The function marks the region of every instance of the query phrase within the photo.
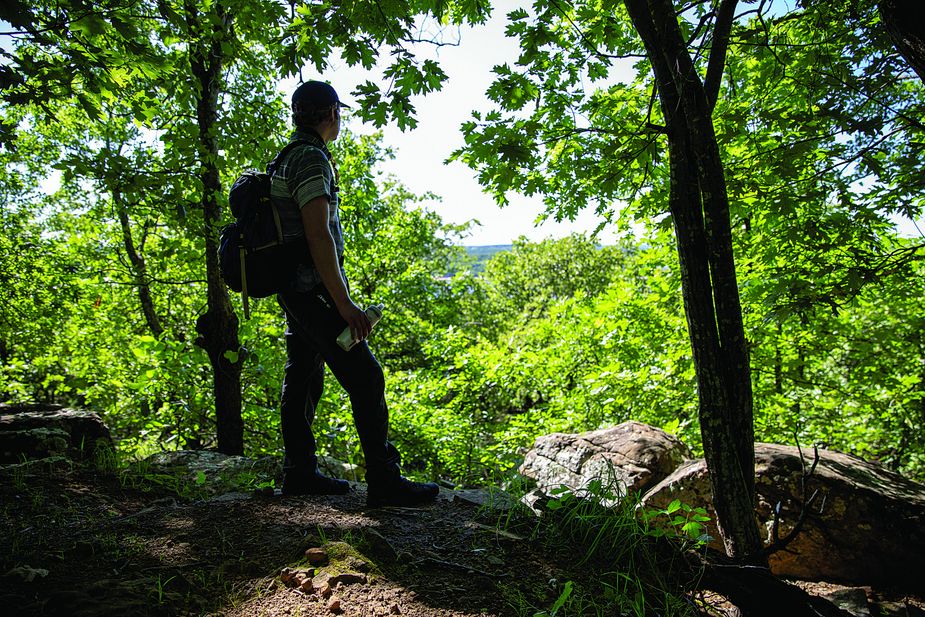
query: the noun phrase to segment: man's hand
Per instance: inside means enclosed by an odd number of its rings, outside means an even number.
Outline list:
[[[354,340],[365,340],[369,335],[372,329],[372,325],[367,315],[348,298],[345,302],[338,304],[337,308],[340,315],[347,323],[351,330]]]

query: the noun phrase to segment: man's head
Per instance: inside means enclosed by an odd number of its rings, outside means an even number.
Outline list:
[[[340,128],[340,107],[347,107],[340,101],[336,92],[333,87],[326,83],[312,80],[302,83],[293,93],[291,102],[293,123],[297,128],[308,128],[316,130],[326,142],[333,141],[338,135]]]

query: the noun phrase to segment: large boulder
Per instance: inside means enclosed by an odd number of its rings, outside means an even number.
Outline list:
[[[103,423],[99,415],[91,411],[64,408],[56,405],[0,405],[0,465],[60,456],[66,456],[73,459],[84,459],[93,456],[102,448],[112,449],[113,444],[109,429]]]
[[[579,434],[556,433],[539,437],[525,457],[519,473],[535,482],[539,491],[547,494],[556,487],[564,486],[575,492],[583,489],[593,480],[613,481],[616,485],[614,489],[617,493],[639,492],[660,481],[677,468],[690,454],[689,450],[678,438],[659,429],[642,423],[631,421],[613,427]]]
[[[855,456],[819,449],[819,462],[814,472],[806,481],[806,498],[817,492],[802,531],[784,550],[772,554],[770,564],[773,572],[782,577],[856,584],[897,586],[920,593],[925,591],[925,487]],[[804,451],[803,460],[797,447],[756,443],[756,464],[757,518],[769,537],[775,505],[780,503],[779,536],[785,537],[797,520],[801,510],[803,469],[811,466],[813,453]],[[675,499],[692,506],[704,506],[713,519],[712,493],[705,461],[700,459],[688,462],[651,489],[644,498],[645,505],[663,509]],[[715,538],[720,537],[712,521],[708,526],[708,533]]]

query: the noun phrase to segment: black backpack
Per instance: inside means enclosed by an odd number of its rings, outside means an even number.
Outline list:
[[[236,220],[222,229],[218,253],[221,270],[226,284],[233,290],[242,294],[245,319],[249,317],[248,297],[262,298],[284,291],[293,280],[300,264],[312,263],[309,248],[304,236],[285,240],[278,209],[271,199],[271,177],[288,152],[296,146],[308,142],[294,141],[286,145],[280,153],[268,164],[266,173],[251,169],[242,173],[233,184],[229,192],[229,206]]]

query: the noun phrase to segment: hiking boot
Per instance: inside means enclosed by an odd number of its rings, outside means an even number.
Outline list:
[[[414,482],[400,476],[394,479],[369,485],[367,493],[367,507],[383,507],[388,506],[409,507],[431,503],[435,500],[439,492],[439,486],[434,483],[424,483]]]
[[[350,484],[345,480],[332,478],[315,471],[314,474],[284,474],[281,493],[285,496],[306,495],[346,495],[350,490]]]

